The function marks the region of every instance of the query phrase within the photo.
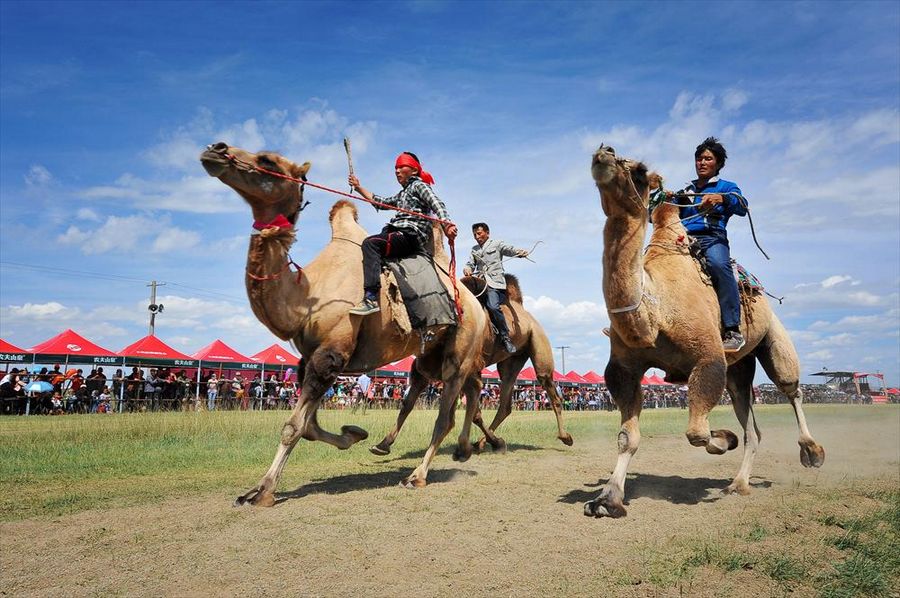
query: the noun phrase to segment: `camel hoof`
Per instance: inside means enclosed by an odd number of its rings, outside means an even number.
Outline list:
[[[351,441],[351,445],[366,439],[368,438],[368,432],[365,430],[356,426],[350,425],[343,425],[341,429],[342,436],[348,436]]]
[[[236,498],[233,504],[234,507],[240,507],[246,504],[250,504],[254,506],[265,507],[269,507],[274,506],[275,502],[274,494],[270,492],[265,492],[262,486],[258,486],[247,493]]]
[[[426,485],[426,481],[418,478],[414,478],[412,479],[407,479],[400,482],[399,486],[405,489],[412,490],[418,488],[424,488]]]
[[[744,496],[750,495],[751,491],[749,485],[745,482],[732,482],[729,486],[722,490],[722,493],[726,495],[737,494]]]
[[[473,444],[473,450],[475,453],[479,453],[483,452],[487,441],[486,437],[483,437]]]
[[[823,465],[825,458],[825,451],[821,446],[815,443],[808,445],[800,444],[800,458],[802,466],[809,468],[817,468]]]
[[[602,517],[617,518],[625,517],[627,513],[626,509],[621,505],[615,506],[603,503],[603,500],[599,498],[595,500],[584,503],[584,515],[589,517],[602,518]]]
[[[375,455],[381,456],[385,456],[390,454],[390,447],[380,444],[369,447],[369,451]]]
[[[712,430],[710,438],[706,444],[706,449],[708,453],[718,455],[723,454],[728,451],[736,449],[739,443],[737,436],[729,430]]]
[[[467,446],[457,446],[453,454],[453,461],[463,462],[467,461],[471,456],[472,452],[472,448],[470,444],[465,445]]]
[[[574,442],[573,438],[570,433],[566,433],[563,435],[558,436],[558,438],[564,445],[568,446],[572,446]]]
[[[507,450],[507,444],[504,439],[498,436],[495,442],[491,444],[493,452],[501,454],[506,454]]]

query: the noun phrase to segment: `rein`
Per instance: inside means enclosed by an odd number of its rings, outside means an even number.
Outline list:
[[[363,201],[379,207],[412,215],[443,225],[450,225],[455,224],[449,221],[426,215],[422,213],[393,206],[341,191],[318,184],[312,183],[305,179],[300,179],[274,171],[266,169],[239,159],[232,154],[224,153],[226,158],[246,172],[255,172],[262,173],[294,182],[302,186],[309,186],[338,195],[359,201]],[[462,321],[463,313],[456,275],[456,257],[454,240],[447,238],[450,249],[449,275],[454,289],[454,301],[459,321]]]

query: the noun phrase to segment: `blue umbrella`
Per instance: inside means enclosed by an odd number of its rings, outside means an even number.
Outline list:
[[[25,387],[25,391],[30,393],[33,392],[49,392],[53,390],[53,385],[48,382],[44,381],[32,381]]]

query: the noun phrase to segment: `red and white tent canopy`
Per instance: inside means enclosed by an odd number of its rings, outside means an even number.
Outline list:
[[[192,355],[193,358],[201,361],[203,365],[216,366],[221,368],[236,369],[259,370],[260,364],[239,353],[220,340],[217,339]]]
[[[122,359],[115,353],[96,344],[86,339],[69,328],[63,332],[27,350],[35,355],[34,359],[38,363],[45,363],[65,360],[66,363],[81,363],[114,364],[121,363]]]
[[[148,335],[135,342],[119,351],[119,356],[126,358],[126,362],[137,361],[146,361],[149,363],[166,363],[185,362],[177,364],[188,366],[194,365],[195,359],[171,347],[154,335]]]
[[[269,347],[257,353],[250,357],[251,360],[262,364],[268,369],[272,367],[296,367],[300,359],[277,344],[274,344]]]

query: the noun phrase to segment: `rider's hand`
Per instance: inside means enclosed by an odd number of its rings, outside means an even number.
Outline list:
[[[521,250],[517,251],[516,256],[520,258],[524,258],[528,256],[529,252],[526,250]]]
[[[360,183],[358,179],[355,175],[351,174],[348,177],[348,182],[350,186],[354,189],[358,190],[360,187]]]
[[[711,209],[715,206],[723,203],[724,199],[721,194],[710,194],[704,196],[700,204],[699,209],[704,210]]]
[[[451,223],[444,225],[444,231],[449,240],[454,240],[458,233],[458,227],[454,224]]]
[[[468,268],[464,268],[463,271],[464,276],[472,276],[472,270]]]

